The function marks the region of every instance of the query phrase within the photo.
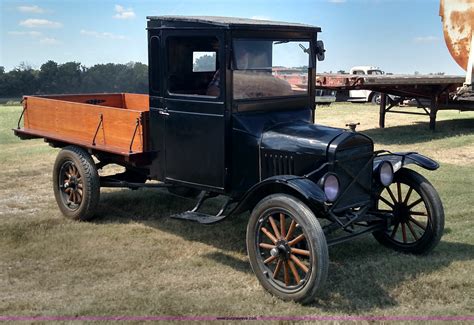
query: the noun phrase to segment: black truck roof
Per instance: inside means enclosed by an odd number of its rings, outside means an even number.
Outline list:
[[[265,20],[243,18],[231,17],[207,16],[148,16],[148,29],[175,28],[205,28],[234,29],[264,29],[293,30],[319,32],[321,31],[320,27],[304,24]]]

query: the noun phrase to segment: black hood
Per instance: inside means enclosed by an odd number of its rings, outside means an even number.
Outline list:
[[[334,139],[343,133],[349,131],[342,129],[329,127],[302,122],[293,122],[290,124],[279,124],[264,132],[261,139],[261,150],[273,150],[296,153],[306,155],[315,155],[321,158],[326,157],[327,148]]]
[[[305,122],[294,122],[282,123],[274,126],[268,129],[262,134],[260,146],[261,179],[277,175],[294,175],[301,176],[312,172],[317,169],[325,163],[331,161],[335,161],[341,157],[348,156],[358,156],[354,153],[366,153],[370,156],[373,151],[373,143],[371,139],[362,134],[343,129],[323,126]],[[314,177],[318,178],[323,175],[314,174]],[[321,170],[322,174],[327,170]]]

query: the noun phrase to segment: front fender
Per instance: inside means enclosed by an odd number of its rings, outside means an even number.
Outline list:
[[[266,196],[277,193],[283,193],[295,196],[304,202],[312,211],[316,213],[325,211],[325,205],[326,197],[323,190],[316,183],[307,178],[289,175],[278,175],[266,179],[249,189],[242,198],[237,206],[232,210],[230,214],[238,214],[251,209],[261,200]]]
[[[430,158],[420,154],[413,152],[403,152],[399,153],[393,153],[385,155],[378,156],[374,158],[373,168],[374,172],[383,161],[387,161],[391,162],[395,173],[403,167],[410,164],[415,164],[419,166],[428,170],[435,170],[439,168],[439,164],[434,160]]]

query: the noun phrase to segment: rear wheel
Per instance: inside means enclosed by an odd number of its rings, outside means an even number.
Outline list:
[[[100,190],[100,185],[99,176],[94,162],[91,156],[84,150],[75,146],[68,146],[60,151],[55,161],[53,173],[53,188],[57,204],[64,216],[76,220],[89,220],[93,215],[99,202]]]
[[[247,248],[251,266],[262,286],[271,293],[280,298],[305,303],[313,301],[316,295],[326,280],[329,261],[326,239],[318,220],[310,209],[302,202],[294,197],[283,194],[275,194],[267,197],[258,203],[252,212],[247,229]]]
[[[444,225],[444,210],[438,194],[432,185],[423,176],[412,170],[406,169],[402,169],[395,174],[394,181],[390,186],[382,190],[377,205],[378,212],[393,214],[392,223],[386,231],[374,232],[373,235],[383,245],[398,251],[416,254],[425,254],[432,250],[439,242],[443,233]]]

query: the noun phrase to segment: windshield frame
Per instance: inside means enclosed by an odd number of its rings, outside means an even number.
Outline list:
[[[260,101],[271,101],[281,99],[302,98],[306,98],[311,95],[311,87],[315,86],[311,81],[311,71],[315,69],[315,59],[313,56],[315,52],[314,45],[316,41],[310,38],[276,37],[267,36],[265,37],[247,37],[238,35],[240,36],[232,37],[231,42],[231,51],[229,68],[231,72],[231,79],[234,80],[234,73],[239,72],[252,71],[256,72],[263,71],[268,71],[268,68],[262,68],[240,69],[237,68],[236,59],[235,40],[256,41],[262,41],[283,42],[287,43],[292,42],[296,43],[301,42],[308,44],[308,58],[307,69],[304,69],[302,75],[307,78],[306,91],[299,94],[268,96],[241,98],[235,98],[235,91],[234,82],[232,82],[232,100],[237,102]]]
[[[231,56],[230,69],[234,71],[235,70],[239,71],[252,70],[258,71],[259,70],[266,70],[266,68],[250,69],[241,69],[237,68],[236,61],[237,63],[236,57],[235,40],[258,41],[263,41],[282,42],[286,43],[293,42],[297,43],[298,42],[305,42],[309,44],[308,53],[309,57],[308,64],[308,69],[312,69],[314,66],[314,60],[313,56],[315,52],[314,51],[313,40],[308,38],[295,38],[273,37],[233,37],[231,41],[231,51],[232,55]]]

